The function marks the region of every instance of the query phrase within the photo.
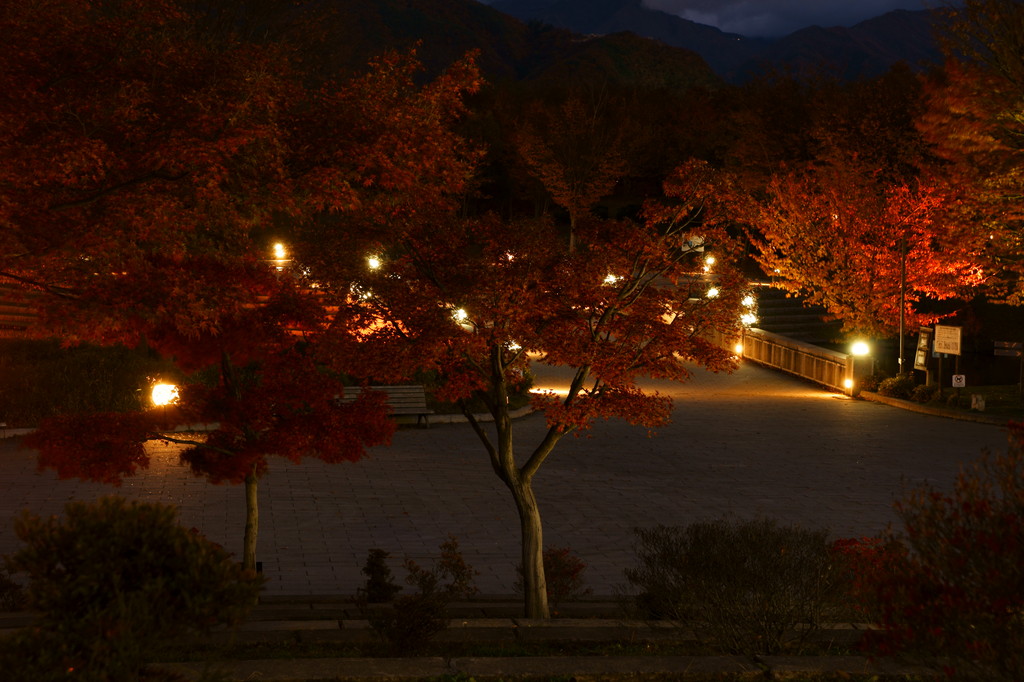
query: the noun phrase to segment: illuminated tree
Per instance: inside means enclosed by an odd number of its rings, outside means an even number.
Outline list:
[[[665,185],[671,203],[648,205],[643,222],[582,220],[577,225],[577,248],[569,254],[548,220],[507,221],[491,215],[427,225],[387,245],[377,269],[367,269],[358,286],[359,298],[342,291],[336,302],[345,307],[329,333],[338,350],[331,355],[370,376],[399,380],[423,369],[437,374],[436,397],[459,404],[484,446],[492,468],[511,493],[520,517],[526,616],[549,617],[543,568],[543,532],[533,481],[562,438],[586,431],[596,419],[619,418],[651,429],[669,420],[670,398],[641,390],[637,382],[641,375],[682,381],[690,374],[683,362],[694,362],[716,371],[732,369],[734,361],[713,336],[736,332],[743,280],[724,266],[715,283],[721,294],[713,298],[693,245],[701,238],[727,258],[731,246],[714,209],[715,190],[707,166],[695,163],[680,169]],[[540,442],[517,451],[508,396],[526,383],[530,359],[571,370],[572,376],[567,395],[534,394],[533,405],[545,414],[548,428]],[[468,402],[478,398],[493,418],[493,428],[476,420]]]
[[[751,233],[756,258],[778,287],[805,297],[809,303],[822,306],[848,330],[884,337],[899,331],[901,292],[905,325],[915,326],[935,321],[940,314],[926,302],[966,296],[982,281],[970,245],[957,240],[957,234],[942,222],[945,196],[933,186],[906,184],[881,186],[875,177],[858,169],[810,166],[801,172],[780,173],[770,181],[764,202],[748,203],[745,218],[755,231]]]
[[[986,247],[980,257],[990,278],[988,290],[992,296],[1019,306],[1024,300],[1024,238],[1021,227],[1024,215],[1024,175],[1021,162],[1024,134],[1024,6],[1011,0],[969,0],[960,6],[947,8],[950,30],[945,36],[948,57],[945,73],[930,82],[928,109],[919,124],[924,135],[949,163],[944,169],[949,185],[961,193],[956,213],[958,219],[977,228],[966,238]]]
[[[327,371],[318,337],[336,313],[324,307],[302,272],[268,260],[271,236],[318,237],[316,227],[331,223],[340,242],[379,236],[345,231],[345,213],[356,211],[378,229],[392,223],[419,223],[433,210],[450,209],[449,193],[460,191],[471,154],[451,142],[448,127],[460,110],[462,94],[475,87],[476,69],[468,60],[425,87],[412,83],[418,66],[412,55],[384,57],[361,77],[341,86],[319,76],[312,91],[283,43],[246,41],[244,27],[218,21],[217,7],[169,0],[96,1],[51,0],[3,7],[0,22],[7,48],[0,55],[0,276],[37,293],[41,335],[57,335],[67,342],[134,343],[142,339],[189,371],[207,370],[215,387],[196,379],[182,391],[181,407],[191,419],[220,423],[204,440],[182,440],[166,433],[162,413],[64,416],[43,424],[30,443],[40,449],[40,464],[70,475],[115,483],[148,464],[143,443],[156,437],[189,445],[182,455],[195,472],[212,480],[246,484],[247,518],[243,562],[254,569],[257,522],[257,486],[272,453],[296,461],[308,455],[332,462],[358,459],[367,446],[388,441],[392,428],[381,399],[370,396],[338,406],[334,400],[344,392],[338,376]],[[323,245],[295,244],[295,249],[314,254]]]

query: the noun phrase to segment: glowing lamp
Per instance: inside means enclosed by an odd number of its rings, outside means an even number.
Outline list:
[[[862,341],[857,341],[852,344],[851,349],[851,353],[855,356],[864,356],[869,355],[871,351],[869,346],[866,342]]]
[[[273,250],[274,258],[278,260],[284,260],[287,255],[286,249],[283,243],[278,242],[273,245]]]
[[[846,379],[845,379],[843,384],[846,389],[848,390],[853,388],[854,386],[854,380],[849,378],[848,378]]]
[[[707,292],[707,298],[715,298],[720,294],[720,290],[716,287],[711,287]]]
[[[736,343],[734,347],[734,351],[736,355],[740,355],[740,357],[743,353],[744,347],[742,343]]]
[[[741,301],[742,305],[749,308],[754,306],[756,304],[756,300],[753,295],[748,294]]]
[[[367,260],[368,267],[372,270],[376,270],[380,268],[382,264],[382,262],[379,257],[375,256],[369,256]]]
[[[151,400],[155,406],[165,406],[177,402],[178,398],[178,388],[175,384],[159,383],[153,386],[151,393]]]

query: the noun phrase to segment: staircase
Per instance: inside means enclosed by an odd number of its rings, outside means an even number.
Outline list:
[[[826,311],[820,306],[806,305],[802,297],[787,296],[786,291],[764,286],[756,289],[759,322],[755,326],[760,329],[808,343],[817,344],[825,344],[833,342],[841,336],[841,321],[825,321]]]

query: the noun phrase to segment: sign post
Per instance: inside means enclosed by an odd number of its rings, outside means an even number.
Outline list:
[[[942,397],[943,367],[942,359],[944,354],[949,354],[957,356],[957,371],[959,368],[959,358],[961,350],[961,336],[962,328],[948,325],[935,325],[934,330],[934,344],[933,351],[939,355],[938,375],[939,394],[940,398]]]
[[[932,328],[920,327],[918,334],[918,339],[913,367],[917,370],[921,370],[925,372],[925,386],[932,386],[933,380],[928,364],[928,360],[933,332]]]

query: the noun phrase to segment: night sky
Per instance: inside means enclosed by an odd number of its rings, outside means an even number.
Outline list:
[[[815,25],[826,27],[851,25],[896,9],[920,10],[941,5],[943,0],[643,0],[648,7],[676,14],[692,21],[715,26],[724,31],[754,37],[775,37],[785,35],[804,27]]]

